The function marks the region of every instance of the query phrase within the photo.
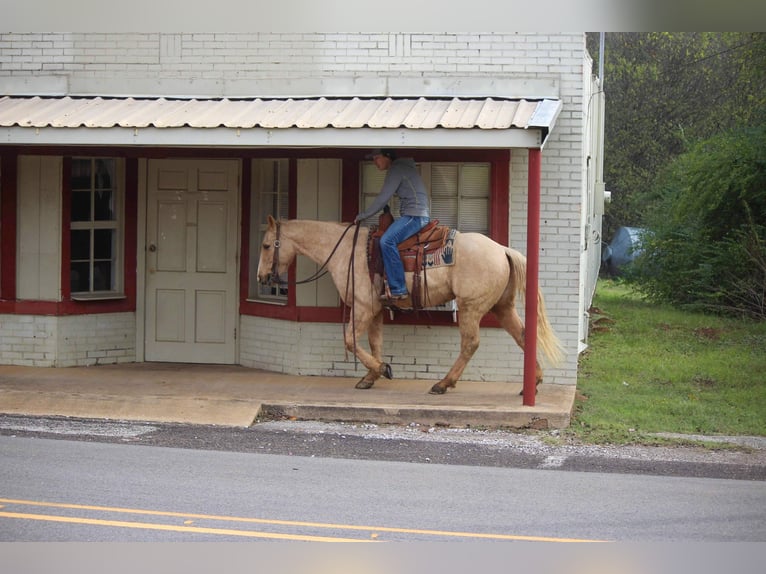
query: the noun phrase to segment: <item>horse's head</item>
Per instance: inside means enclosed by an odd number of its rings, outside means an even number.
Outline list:
[[[295,256],[295,248],[292,242],[285,239],[280,228],[282,224],[269,215],[268,220],[268,227],[264,235],[261,247],[257,275],[260,284],[280,283],[280,276],[286,273]]]

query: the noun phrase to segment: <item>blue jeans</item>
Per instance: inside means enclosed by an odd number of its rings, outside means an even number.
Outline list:
[[[393,296],[404,295],[408,293],[405,281],[404,268],[397,249],[398,244],[420,231],[430,221],[430,217],[401,216],[392,223],[382,236],[380,242],[384,266],[388,279],[390,291]]]

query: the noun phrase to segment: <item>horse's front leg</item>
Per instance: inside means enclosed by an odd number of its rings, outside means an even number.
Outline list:
[[[379,320],[382,324],[382,314],[379,319],[369,317],[369,315],[359,314],[348,323],[344,331],[345,346],[348,351],[354,353],[361,363],[368,368],[368,373],[355,387],[362,389],[370,388],[381,375],[387,378],[392,378],[391,366],[381,361],[380,325],[373,325]],[[371,350],[378,355],[376,356],[366,351],[360,344],[360,339],[367,331],[371,327],[369,339]],[[374,342],[376,338],[375,331],[377,327],[377,334],[378,342]],[[363,384],[366,380],[370,384]]]
[[[371,321],[368,332],[368,339],[371,352],[374,358],[382,362],[382,339],[383,313],[379,312]],[[369,369],[367,373],[356,385],[356,389],[368,389],[372,387],[376,381],[380,378],[381,374],[378,370],[373,369]],[[387,372],[387,377],[391,378],[390,365]]]
[[[471,358],[479,346],[479,321],[481,317],[474,313],[466,312],[460,319],[461,348],[457,359],[450,370],[444,378],[433,386],[428,393],[433,394],[444,394],[448,388],[454,388],[457,382]],[[458,305],[461,309],[463,305]]]

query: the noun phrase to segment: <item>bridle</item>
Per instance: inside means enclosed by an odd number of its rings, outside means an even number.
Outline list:
[[[280,234],[280,228],[281,224],[278,220],[276,223],[276,237],[273,245],[274,249],[274,253],[272,261],[272,268],[269,277],[269,283],[272,284],[281,285],[286,283],[281,280],[279,273],[279,250],[281,245]]]
[[[312,275],[302,280],[297,280],[291,283],[296,285],[308,283],[319,279],[329,272],[326,267],[338,249],[346,234],[352,227],[356,227],[350,264],[350,268],[353,269],[354,253],[359,231],[360,223],[351,223],[345,230],[327,258],[317,271]],[[271,284],[282,285],[286,285],[290,283],[282,280],[279,273],[279,252],[281,245],[281,222],[276,220],[276,236],[273,244],[274,252],[269,280]]]

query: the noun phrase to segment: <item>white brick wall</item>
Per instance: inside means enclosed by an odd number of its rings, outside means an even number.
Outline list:
[[[56,352],[57,318],[49,316],[5,315],[0,315],[0,363],[14,365],[37,366],[51,366],[55,363]]]
[[[81,366],[135,361],[135,313],[115,313],[106,314],[61,316],[0,315],[0,364],[52,367]]]
[[[256,32],[252,33],[109,33],[0,33],[0,74],[13,94],[13,85],[29,86],[9,80],[35,76],[38,89],[47,76],[53,91],[66,89],[69,94],[243,96],[287,95],[360,94],[360,90],[383,96],[397,91],[392,79],[417,79],[420,93],[427,84],[448,94],[466,90],[488,96],[511,79],[548,79],[577,86],[580,82],[584,44],[583,34],[455,34],[283,33]],[[484,83],[451,82],[450,78],[486,78]],[[62,89],[61,77],[68,79]]]
[[[341,326],[323,323],[297,323],[244,315],[241,319],[240,362],[243,366],[296,375],[363,377],[367,369],[360,363],[355,364],[353,355],[345,356]],[[440,380],[452,365],[459,350],[460,338],[457,328],[441,326],[385,325],[384,330],[383,360],[391,364],[396,379]],[[464,372],[462,380],[511,382],[520,383],[523,379],[523,354],[509,335],[501,329],[482,329],[480,347]],[[561,384],[575,384],[575,379],[571,372],[559,368],[546,371],[545,381]],[[366,337],[358,343],[368,350]]]

